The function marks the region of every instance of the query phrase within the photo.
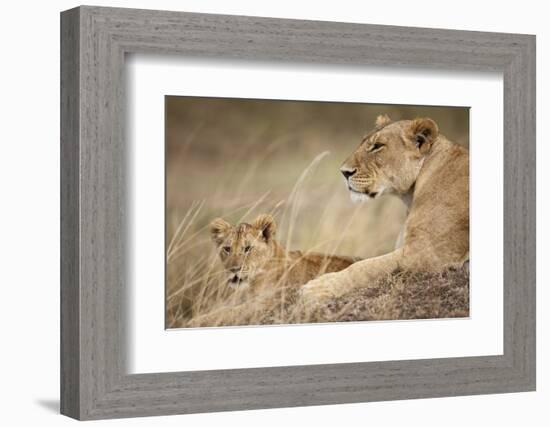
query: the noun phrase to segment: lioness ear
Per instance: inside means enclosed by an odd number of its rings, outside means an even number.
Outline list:
[[[378,129],[380,129],[386,126],[391,123],[391,121],[390,117],[386,114],[382,115],[378,115],[375,122],[375,127]]]
[[[433,142],[438,138],[439,134],[439,130],[437,124],[432,119],[428,118],[419,118],[412,121],[411,132],[413,136],[415,144],[422,154],[427,153],[430,149]]]
[[[262,236],[267,243],[275,236],[276,230],[276,224],[274,219],[271,215],[263,214],[258,216],[255,220],[253,224],[254,227],[261,231]]]
[[[231,225],[228,222],[221,218],[215,218],[210,224],[210,230],[211,236],[213,240],[216,244],[220,244],[224,241],[228,231],[231,229]]]

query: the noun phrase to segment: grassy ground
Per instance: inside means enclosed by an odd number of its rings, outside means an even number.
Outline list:
[[[368,288],[357,289],[343,296],[326,302],[314,309],[306,309],[299,303],[298,288],[292,288],[269,295],[267,305],[265,301],[265,294],[256,299],[247,299],[244,304],[237,298],[233,299],[229,294],[223,303],[209,306],[209,310],[204,312],[205,316],[198,315],[181,325],[194,327],[307,323],[347,322],[359,321],[451,318],[469,317],[469,273],[467,269],[449,269],[436,273],[415,273],[405,272],[395,273],[379,281]]]
[[[254,301],[249,302],[253,309],[243,318],[227,315],[227,308],[239,302],[220,279],[221,267],[207,230],[209,222],[217,216],[232,222],[249,221],[260,213],[274,213],[279,227],[278,240],[290,249],[312,250],[367,258],[391,251],[406,214],[400,200],[387,196],[368,204],[353,205],[337,169],[359,142],[362,134],[371,127],[377,114],[389,113],[394,120],[424,116],[433,117],[448,138],[468,146],[468,114],[467,109],[349,104],[252,101],[168,97],[166,108],[167,167],[166,210],[167,232],[167,301],[166,322],[168,327],[183,327],[207,313],[220,312],[219,324],[240,324],[285,323],[300,321],[329,321],[329,317],[300,313],[291,303],[292,290],[274,299],[274,307],[254,308]],[[356,321],[386,318],[414,318],[419,316],[415,307],[424,306],[428,317],[453,317],[452,311],[436,310],[438,294],[406,297],[404,291],[397,291],[404,279],[395,277],[379,288],[392,292],[376,297],[357,294],[353,301],[369,301],[368,310],[358,310]],[[464,280],[455,282],[457,294],[464,291]],[[453,284],[458,277],[451,275],[442,282]],[[405,279],[409,283],[424,283],[417,277]],[[467,313],[467,306],[461,303],[457,313]],[[390,311],[388,297],[395,302]],[[334,301],[335,307],[341,307],[342,301]],[[332,320],[347,320],[337,316]],[[391,313],[398,317],[386,317]]]

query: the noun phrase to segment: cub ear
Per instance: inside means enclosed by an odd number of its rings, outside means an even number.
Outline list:
[[[380,129],[386,126],[391,123],[391,121],[390,117],[386,114],[382,115],[378,115],[376,119],[375,124],[376,129]]]
[[[262,214],[257,217],[252,225],[256,228],[261,231],[261,235],[266,242],[269,242],[275,236],[277,227],[274,219],[271,215],[267,214]]]
[[[439,130],[437,124],[432,119],[428,118],[419,118],[414,120],[411,125],[411,129],[412,137],[416,146],[423,154],[428,152],[431,147],[433,142],[438,138],[439,134]]]
[[[225,239],[229,230],[231,229],[231,226],[228,222],[221,218],[215,218],[210,224],[210,231],[212,239],[216,244],[221,244]]]

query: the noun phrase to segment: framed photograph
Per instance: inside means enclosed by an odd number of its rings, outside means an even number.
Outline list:
[[[535,36],[488,33],[84,6],[61,13],[61,413],[81,420],[314,405],[535,390]]]
[[[420,319],[469,317],[469,180],[469,108],[366,104],[334,102],[167,96],[165,105],[166,169],[166,328],[173,328]],[[417,268],[389,267],[368,283],[354,282],[349,289],[325,299],[315,298],[316,310],[303,309],[299,295],[304,285],[326,273],[342,271],[358,262],[393,252],[407,214],[409,198],[415,193],[414,184],[396,181],[404,162],[401,158],[392,166],[393,158],[403,156],[402,132],[411,132],[410,152],[424,162],[418,135],[429,131],[443,150],[443,128],[449,136],[448,149],[463,162],[458,175],[453,180],[463,179],[461,187],[452,193],[449,185],[442,187],[451,197],[443,212],[445,230],[436,246],[443,247],[445,236],[464,237],[456,257],[449,261],[429,260],[429,246],[416,251],[428,265]],[[460,208],[449,207],[458,197],[463,211],[460,218],[453,218]],[[405,252],[403,262],[415,260],[415,253]],[[412,271],[432,274],[408,277]],[[364,135],[366,123],[373,128]]]

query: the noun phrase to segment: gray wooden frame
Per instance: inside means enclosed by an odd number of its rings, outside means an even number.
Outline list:
[[[530,391],[535,389],[535,36],[475,32],[156,11],[89,7],[84,6],[61,13],[61,413],[79,419],[94,419],[330,404],[473,394]],[[125,54],[146,52],[203,57],[255,59],[328,64],[411,66],[456,70],[486,70],[504,73],[504,355],[494,356],[206,371],[127,375],[125,368],[125,334],[126,236],[125,92],[124,71]]]

